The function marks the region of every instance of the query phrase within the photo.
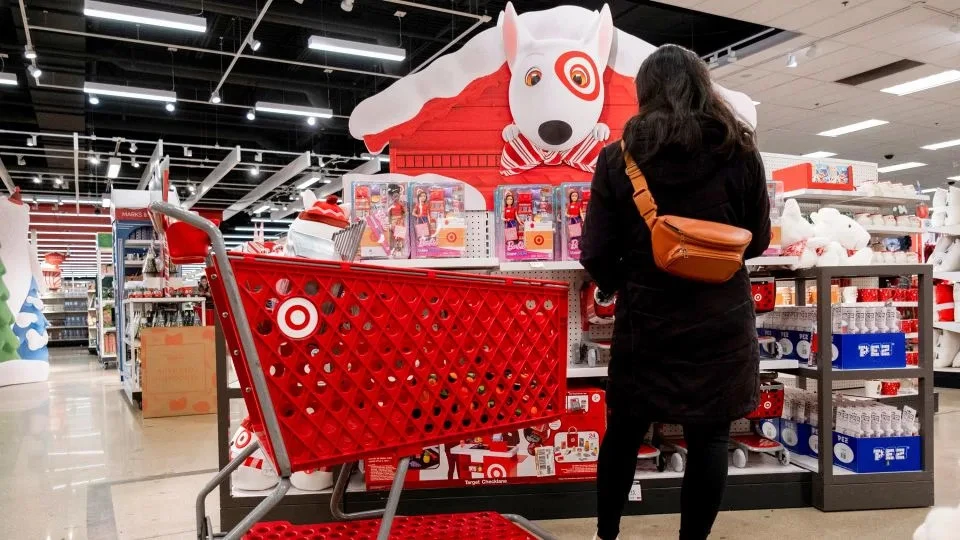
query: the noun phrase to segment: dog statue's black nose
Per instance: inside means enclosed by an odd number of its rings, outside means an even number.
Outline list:
[[[538,129],[538,133],[542,140],[548,144],[553,145],[559,145],[564,143],[572,136],[572,128],[568,123],[557,120],[551,120],[541,124]]]

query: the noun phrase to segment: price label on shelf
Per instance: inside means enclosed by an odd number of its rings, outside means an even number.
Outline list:
[[[529,263],[531,268],[533,268],[540,269],[545,267],[544,263],[539,261],[533,261]]]
[[[642,494],[640,482],[639,480],[634,480],[632,485],[628,494],[628,500],[634,502],[642,502]]]

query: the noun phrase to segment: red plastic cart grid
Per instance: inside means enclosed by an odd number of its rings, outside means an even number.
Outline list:
[[[153,203],[152,210],[181,221],[166,230],[173,255],[183,261],[206,256],[207,274],[217,311],[251,419],[252,427],[281,478],[276,489],[224,536],[234,540],[250,530],[288,492],[290,473],[347,462],[334,489],[330,508],[337,519],[367,519],[381,516],[377,539],[388,539],[410,457],[424,446],[540,424],[559,418],[565,407],[567,348],[567,283],[381,267],[343,262],[315,261],[274,256],[228,253],[217,228],[205,219],[165,203]],[[340,507],[354,461],[390,450],[400,459],[385,510],[344,514]],[[208,483],[197,497],[198,539],[215,538],[205,514],[205,498],[259,446],[254,444],[244,450]],[[403,538],[427,538],[437,522],[464,521],[462,516],[434,516],[403,521]],[[545,539],[552,536],[518,515],[503,516]],[[502,529],[504,524],[485,518],[468,528],[484,538],[484,523]],[[194,227],[206,234],[210,243],[198,241]],[[264,527],[292,527],[284,524],[260,524]],[[512,523],[516,534],[528,534]]]

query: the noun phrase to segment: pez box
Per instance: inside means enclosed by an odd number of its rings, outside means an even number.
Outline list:
[[[920,436],[863,438],[853,437],[841,433],[833,432],[834,464],[858,473],[921,471]]]
[[[796,422],[784,419],[780,419],[780,437],[779,441],[789,450],[793,453],[799,455],[814,456],[818,456],[818,430],[809,424]]]
[[[499,434],[427,448],[413,460],[404,485],[408,488],[430,488],[570,481],[589,481],[595,479],[599,446],[605,432],[606,422],[605,391],[594,388],[570,388],[567,394],[567,413],[558,420],[551,423]],[[374,456],[364,460],[364,475],[367,490],[389,489],[396,471],[396,460],[389,456]]]
[[[878,334],[833,334],[833,367],[839,369],[866,369],[889,368],[906,368],[905,335],[902,333],[880,333]]]

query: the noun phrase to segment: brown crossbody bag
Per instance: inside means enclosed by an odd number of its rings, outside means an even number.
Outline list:
[[[752,238],[752,233],[745,229],[726,224],[676,216],[658,216],[656,203],[650,191],[645,177],[626,148],[625,143],[620,141],[626,165],[626,172],[633,186],[633,200],[641,216],[650,230],[654,261],[658,268],[672,275],[696,281],[711,283],[722,283],[727,281],[743,266],[743,255]]]

